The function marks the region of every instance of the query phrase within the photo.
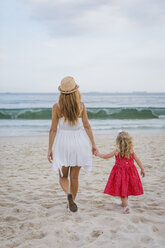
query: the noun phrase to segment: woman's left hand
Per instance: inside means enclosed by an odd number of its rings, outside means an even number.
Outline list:
[[[52,151],[48,151],[48,156],[47,157],[49,162],[52,163],[53,159],[53,152]]]
[[[92,154],[95,155],[98,153],[98,149],[97,149],[96,145],[92,145]]]

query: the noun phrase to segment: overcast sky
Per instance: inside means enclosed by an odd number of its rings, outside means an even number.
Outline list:
[[[136,91],[165,92],[165,0],[5,0],[0,2],[0,92],[56,92],[61,79],[65,76],[69,75],[74,77],[79,85],[82,92],[96,91],[107,92],[127,92]]]

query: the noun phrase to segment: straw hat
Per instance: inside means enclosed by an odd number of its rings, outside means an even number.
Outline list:
[[[79,87],[80,86],[76,84],[74,78],[70,76],[66,76],[68,77],[64,77],[61,81],[61,83],[59,87],[58,88],[59,91],[64,94],[69,94],[75,92]]]

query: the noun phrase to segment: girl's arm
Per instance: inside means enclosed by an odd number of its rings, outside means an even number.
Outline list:
[[[86,109],[84,103],[83,104],[82,119],[83,125],[86,132],[91,142],[92,146],[92,153],[95,154],[97,154],[95,153],[99,151],[98,150],[95,143],[91,127],[89,123],[87,114]]]
[[[112,153],[106,154],[102,154],[98,152],[97,154],[96,152],[96,156],[101,157],[99,158],[107,159],[112,157],[116,155],[117,155],[118,151],[116,148]]]
[[[134,152],[134,158],[137,164],[140,168],[141,170],[141,174],[143,178],[145,175],[144,169],[142,164],[140,160]]]
[[[49,133],[49,141],[48,156],[48,161],[51,163],[53,159],[53,155],[52,148],[56,134],[57,130],[58,123],[59,119],[57,113],[57,104],[55,104],[54,106],[53,104],[52,113],[52,120],[51,127]]]

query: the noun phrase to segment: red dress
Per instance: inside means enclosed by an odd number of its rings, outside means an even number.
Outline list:
[[[107,183],[105,188],[104,193],[114,196],[126,197],[130,195],[142,195],[143,193],[143,189],[141,181],[137,170],[134,164],[134,154],[132,154],[131,158],[129,158],[119,157],[119,154],[117,154],[115,164],[111,172]]]

